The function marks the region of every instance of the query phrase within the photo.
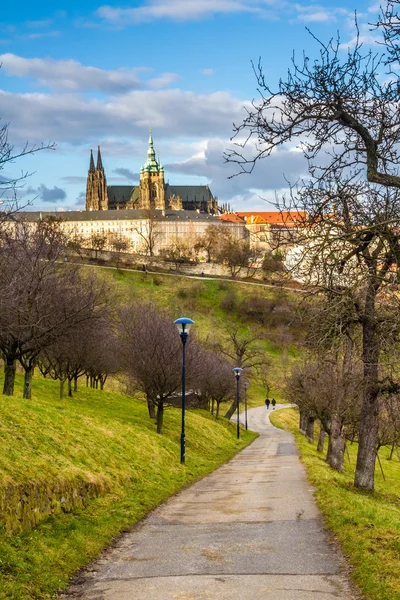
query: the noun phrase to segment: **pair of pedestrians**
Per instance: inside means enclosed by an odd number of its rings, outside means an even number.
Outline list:
[[[268,410],[271,403],[274,411],[276,404],[276,400],[273,398],[271,402],[267,396],[265,403],[267,407]]]

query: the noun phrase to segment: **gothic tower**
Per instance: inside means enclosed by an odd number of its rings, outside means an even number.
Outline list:
[[[107,184],[101,156],[100,147],[98,148],[96,169],[94,165],[93,153],[91,149],[90,164],[88,174],[86,190],[86,210],[108,210],[108,203]]]
[[[163,167],[156,159],[151,130],[150,132],[149,145],[147,156],[147,161],[140,171],[140,208],[147,209],[165,209],[165,192],[164,171]]]

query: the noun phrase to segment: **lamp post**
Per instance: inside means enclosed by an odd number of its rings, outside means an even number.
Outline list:
[[[235,374],[236,380],[236,393],[237,415],[237,439],[240,439],[240,422],[239,418],[240,408],[240,377],[242,369],[237,367],[232,369]]]
[[[174,321],[178,328],[182,343],[182,417],[181,434],[180,457],[180,463],[185,465],[185,442],[186,444],[185,435],[185,405],[186,393],[185,389],[186,379],[186,357],[185,350],[190,328],[194,323],[191,319],[185,318],[180,318]]]
[[[245,427],[246,431],[248,429],[247,410],[247,389],[249,384],[246,380],[244,383],[244,391],[245,409]]]

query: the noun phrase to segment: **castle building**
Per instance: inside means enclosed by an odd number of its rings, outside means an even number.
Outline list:
[[[175,186],[165,182],[163,165],[157,160],[152,137],[150,132],[147,160],[140,170],[140,181],[139,186],[122,185],[114,186],[107,186],[106,178],[102,162],[100,147],[98,147],[97,161],[96,168],[94,165],[93,152],[91,151],[89,168],[86,189],[86,210],[90,211],[139,209],[140,210],[179,210],[196,211],[214,215],[219,213],[218,204],[207,185]]]

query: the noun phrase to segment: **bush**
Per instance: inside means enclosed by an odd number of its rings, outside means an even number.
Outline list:
[[[250,318],[261,324],[270,324],[270,318],[276,307],[276,301],[272,299],[268,299],[256,296],[251,296],[243,300],[240,305],[240,312],[241,314]]]
[[[228,291],[224,297],[221,302],[221,308],[226,311],[230,312],[234,312],[237,308],[238,304],[238,298],[236,292],[232,291]]]
[[[177,297],[181,299],[185,299],[189,296],[187,288],[181,287],[177,289]]]

